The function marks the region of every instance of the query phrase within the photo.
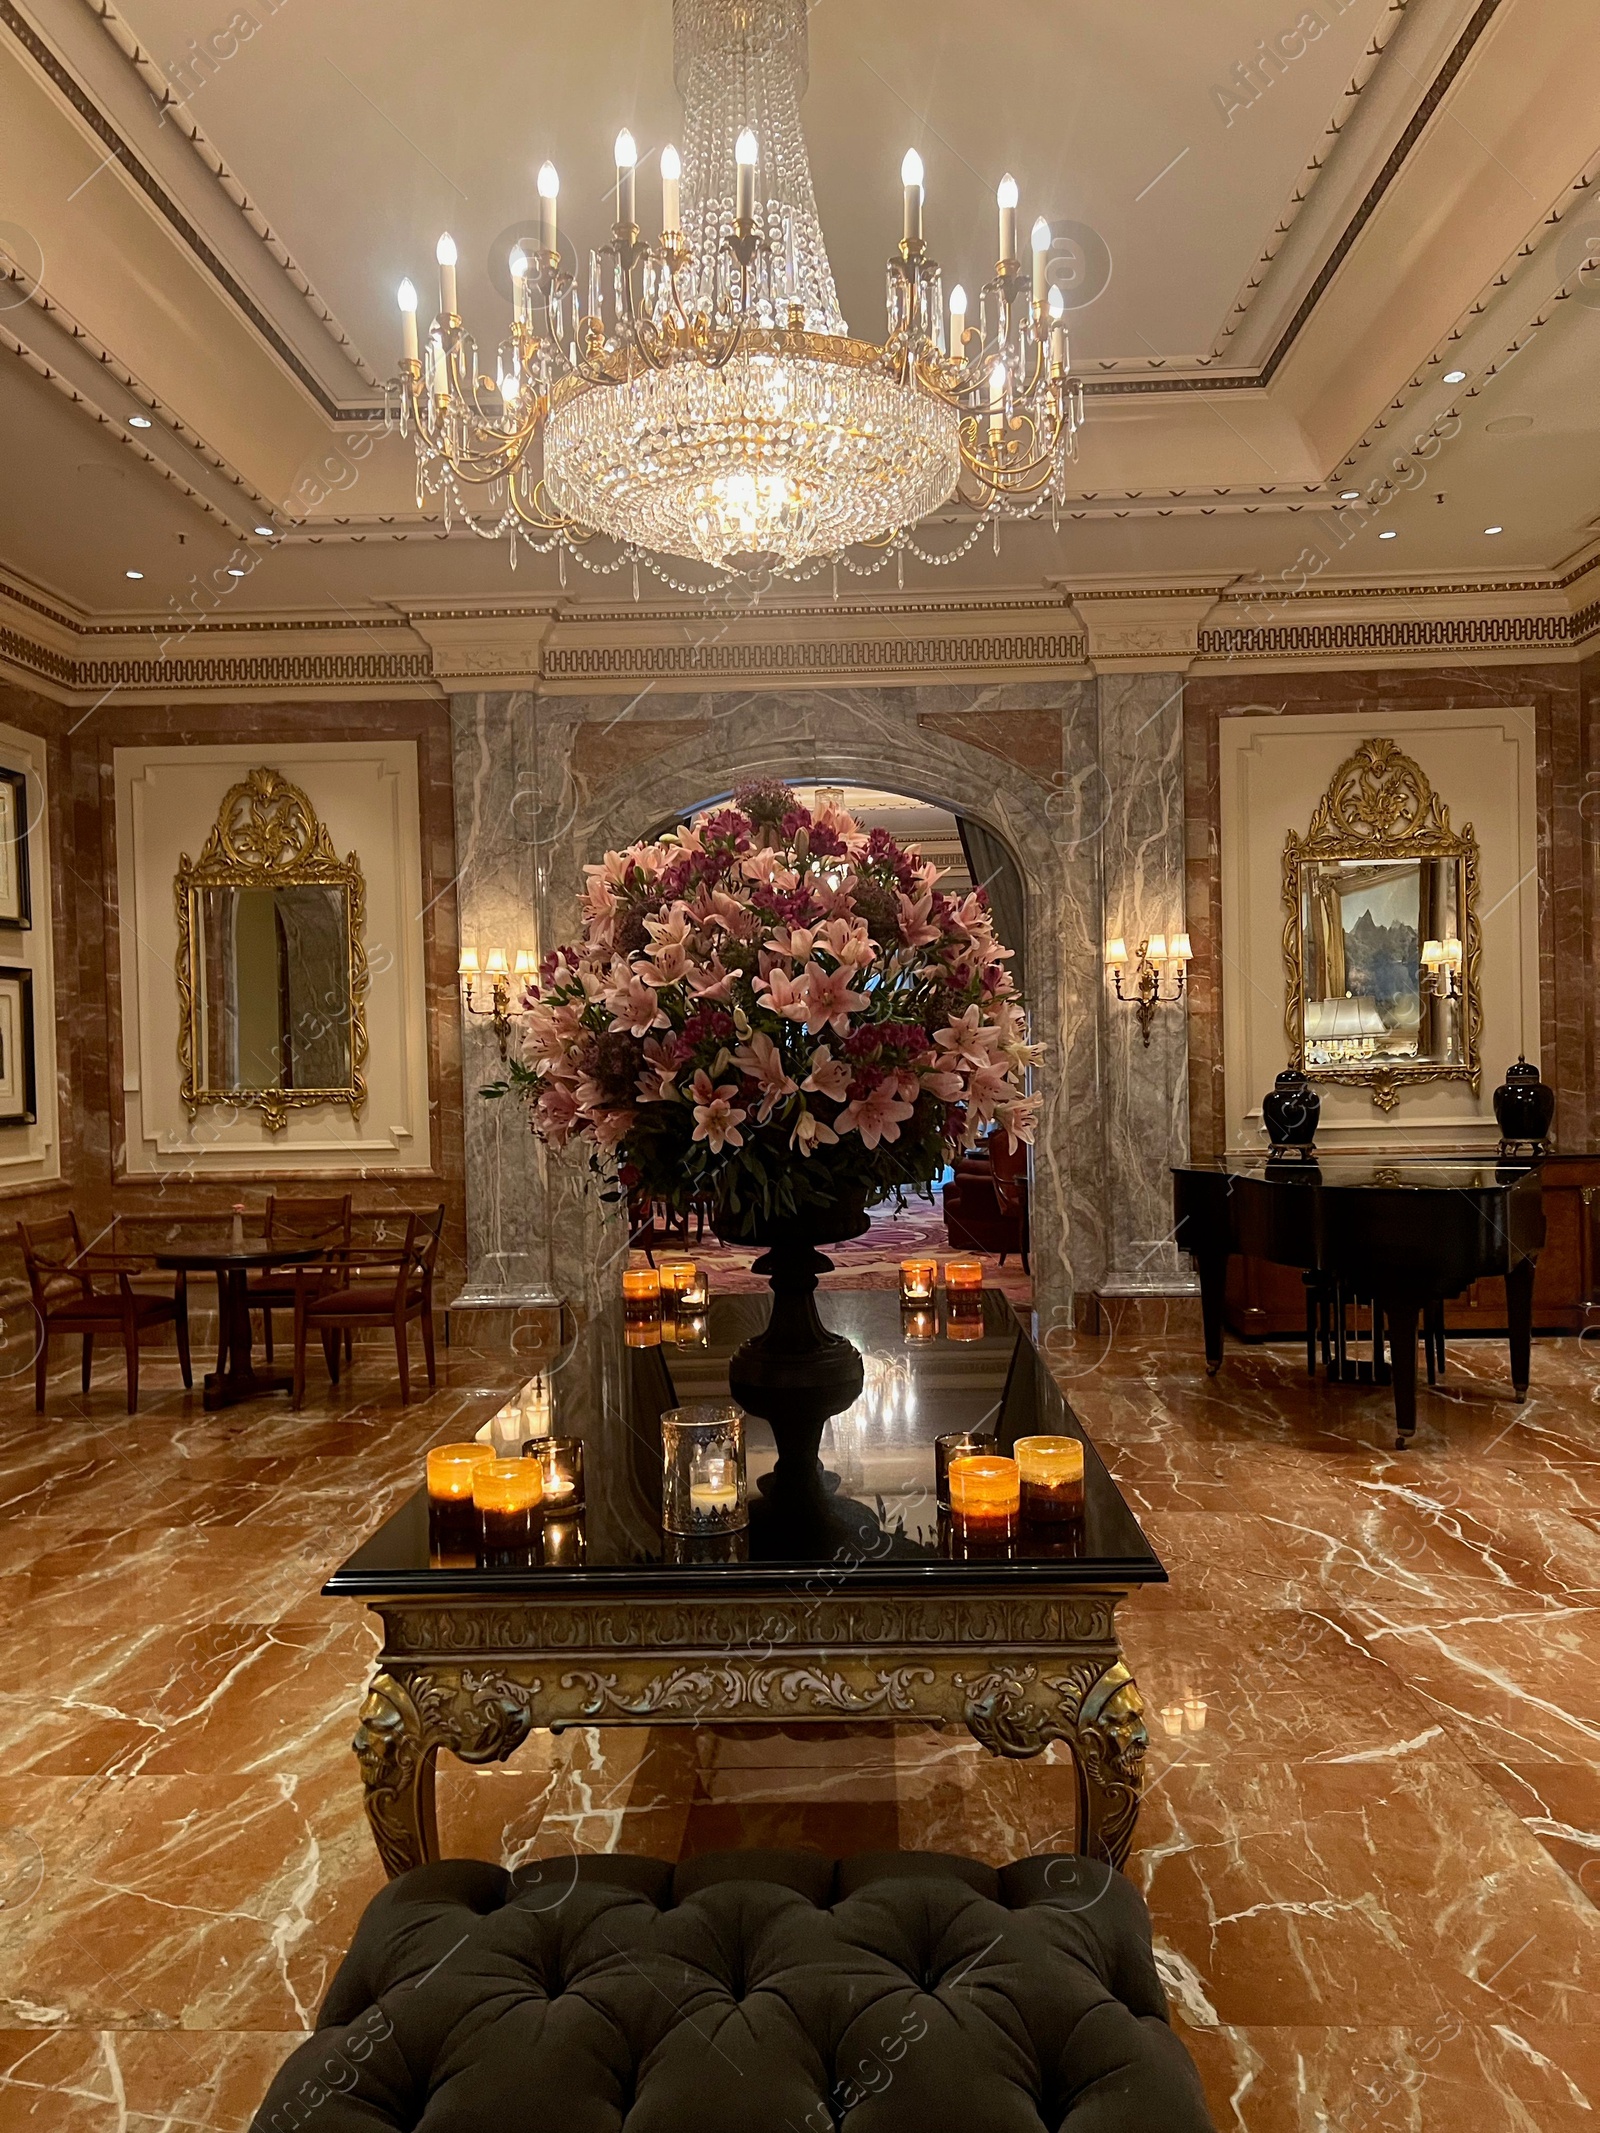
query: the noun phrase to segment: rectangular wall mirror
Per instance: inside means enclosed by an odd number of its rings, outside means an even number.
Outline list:
[[[363,944],[364,880],[355,853],[340,861],[305,795],[272,770],[260,769],[229,791],[198,862],[183,856],[175,884],[179,924],[180,1061],[184,1100],[192,1118],[207,1103],[257,1107],[275,1131],[295,1106],[331,1102],[349,1105],[355,1115],[364,1099],[366,957]]]

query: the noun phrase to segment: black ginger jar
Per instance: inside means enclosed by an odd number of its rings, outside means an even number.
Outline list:
[[[1289,1068],[1277,1075],[1273,1089],[1264,1097],[1262,1105],[1263,1121],[1271,1148],[1308,1150],[1313,1147],[1320,1114],[1320,1095],[1298,1068]]]
[[[1548,1135],[1555,1104],[1555,1090],[1542,1082],[1538,1066],[1521,1057],[1507,1071],[1504,1083],[1494,1092],[1493,1105],[1503,1142],[1543,1144]]]

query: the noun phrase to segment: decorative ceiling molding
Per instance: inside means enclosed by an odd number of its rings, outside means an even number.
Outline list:
[[[382,383],[237,177],[189,113],[185,101],[177,96],[165,75],[110,0],[82,0],[130,66],[156,105],[162,123],[169,123],[186,139],[204,168],[273,259],[320,324],[369,387],[380,390]]]
[[[140,155],[11,0],[0,0],[0,28],[8,32],[34,67],[42,73],[156,209],[200,265],[265,342],[275,356],[330,419],[345,422],[382,419],[382,405],[341,402],[334,397],[252,297]]]

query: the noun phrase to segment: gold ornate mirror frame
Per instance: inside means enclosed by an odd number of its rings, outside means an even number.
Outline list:
[[[1422,770],[1392,739],[1366,739],[1334,774],[1304,837],[1290,831],[1284,849],[1284,950],[1287,979],[1286,1030],[1290,1063],[1313,1081],[1368,1087],[1379,1109],[1394,1110],[1401,1086],[1433,1080],[1465,1080],[1475,1092],[1479,1088],[1482,1011],[1479,977],[1480,939],[1477,914],[1478,846],[1472,825],[1453,833],[1447,811]],[[1305,948],[1301,870],[1306,861],[1420,861],[1452,858],[1459,863],[1462,957],[1459,1061],[1378,1060],[1307,1066],[1305,1043]]]
[[[370,976],[364,944],[365,883],[356,854],[340,860],[308,797],[273,768],[256,768],[228,791],[197,862],[182,853],[174,886],[179,941],[176,965],[180,1005],[178,1053],[182,1072],[181,1095],[192,1121],[207,1103],[261,1109],[270,1131],[283,1130],[291,1108],[330,1103],[347,1105],[356,1119],[367,1097],[364,1068],[368,1047],[364,1005]],[[348,949],[349,1083],[337,1087],[217,1089],[199,1085],[205,1052],[200,1023],[203,999],[200,928],[196,923],[197,894],[206,888],[271,889],[322,885],[344,890]]]

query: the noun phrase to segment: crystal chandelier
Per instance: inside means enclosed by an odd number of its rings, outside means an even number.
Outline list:
[[[1017,256],[1018,187],[1008,175],[999,184],[999,258],[971,316],[959,285],[944,306],[940,270],[923,240],[923,167],[915,149],[903,161],[904,234],[887,268],[887,334],[880,344],[850,336],[841,314],[819,222],[798,110],[807,79],[806,0],[674,0],[675,78],[685,106],[685,148],[660,151],[660,239],[648,243],[638,224],[636,144],[626,129],[617,137],[615,226],[582,275],[565,270],[558,237],[559,177],[547,162],[539,173],[540,231],[537,252],[512,251],[513,316],[489,374],[457,311],[455,244],[439,239],[440,310],[420,342],[414,285],[401,283],[403,356],[390,417],[417,440],[419,505],[432,495],[486,536],[581,557],[598,534],[617,544],[613,562],[686,557],[728,573],[760,568],[797,575],[864,543],[886,553],[913,543],[917,523],[956,497],[978,515],[960,553],[989,522],[1061,500],[1082,417],[1082,385],[1072,377],[1061,293],[1049,285],[1050,228],[1033,224],[1031,275]]]

